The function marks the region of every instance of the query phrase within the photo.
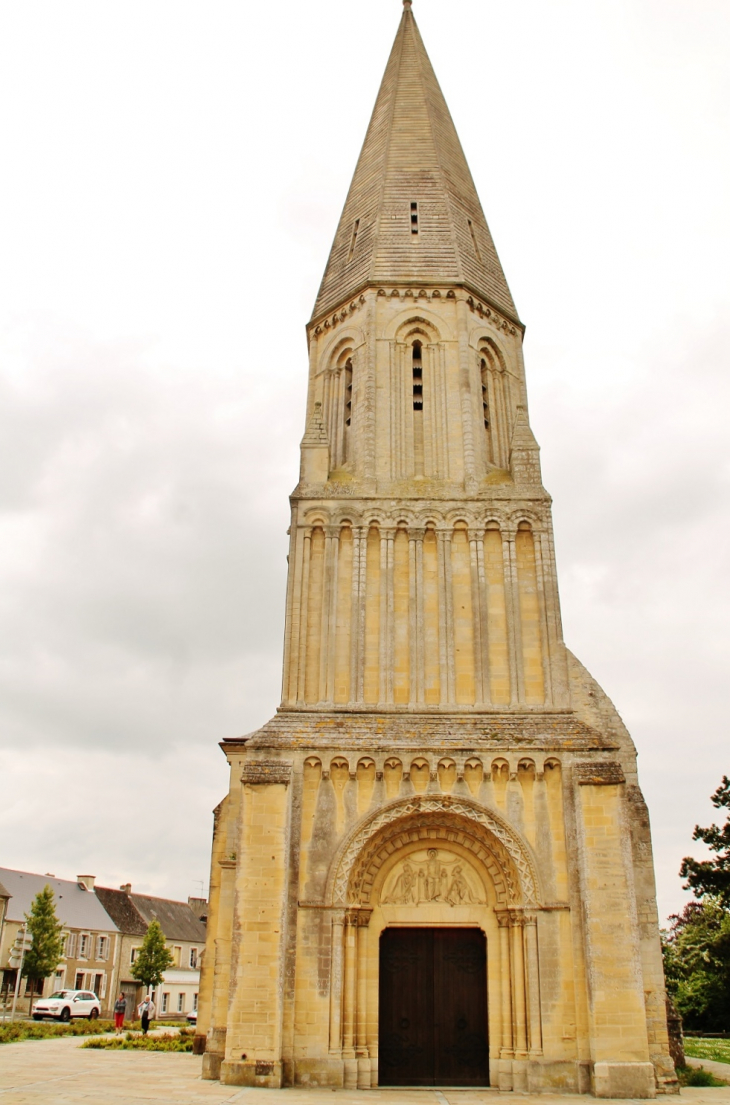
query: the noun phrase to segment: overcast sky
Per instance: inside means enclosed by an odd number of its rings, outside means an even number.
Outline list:
[[[228,789],[220,739],[249,731],[271,717],[279,700],[289,493],[296,483],[307,371],[305,327],[400,15],[400,0],[286,0],[263,4],[242,0],[0,0],[0,564],[0,863],[68,878],[92,872],[102,884],[182,897],[207,887],[212,808]],[[414,11],[461,137],[527,335],[525,345],[532,424],[542,448],[544,480],[553,498],[565,639],[612,697],[635,738],[653,827],[661,916],[682,905],[679,860],[692,849],[691,829],[716,815],[708,798],[730,767],[728,726],[730,308],[730,8],[725,0],[415,0]]]

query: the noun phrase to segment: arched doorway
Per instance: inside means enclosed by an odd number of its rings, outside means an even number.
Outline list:
[[[448,799],[427,795],[393,803],[362,823],[343,844],[330,870],[327,894],[333,910],[332,981],[330,992],[330,1054],[340,1054],[344,1060],[345,1086],[364,1088],[381,1085],[495,1085],[519,1061],[542,1056],[536,913],[538,898],[536,869],[527,845],[497,814],[465,799]],[[480,998],[465,980],[462,1010],[446,1005],[441,991],[443,966],[434,964],[434,957],[459,954],[449,941],[459,942],[481,941],[481,952],[463,952],[479,960]],[[406,1005],[393,1004],[387,984],[382,978],[383,953],[414,960]],[[396,1041],[401,1021],[414,1022],[409,1010],[434,1008],[431,1025],[419,1023],[416,1039]],[[408,1064],[399,1052],[415,1046],[423,1056],[436,1045],[439,1053],[419,1074],[416,1069],[417,1049]],[[452,1022],[449,1031],[443,1033],[435,1012],[445,1010]],[[456,1070],[456,1054],[467,1055],[466,1035],[475,1053]],[[387,1049],[387,1062],[381,1067],[381,1044]],[[399,930],[412,932],[410,937],[389,935]]]

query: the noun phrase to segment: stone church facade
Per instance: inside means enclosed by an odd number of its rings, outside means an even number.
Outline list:
[[[222,742],[230,767],[230,791],[215,813],[208,926],[197,1023],[205,1076],[240,1086],[494,1085],[504,1090],[592,1092],[599,1096],[651,1097],[678,1089],[669,1055],[649,822],[637,777],[635,747],[613,704],[563,643],[549,496],[542,485],[538,447],[529,425],[522,347],[523,331],[457,135],[407,1],[308,329],[311,375],[299,483],[292,496],[282,703],[275,717],[254,734]]]

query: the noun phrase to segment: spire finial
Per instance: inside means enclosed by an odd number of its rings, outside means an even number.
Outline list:
[[[410,10],[412,7],[412,0],[403,0],[403,6],[405,10]]]

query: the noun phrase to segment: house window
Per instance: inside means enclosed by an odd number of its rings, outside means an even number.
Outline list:
[[[82,934],[80,935],[79,948],[79,958],[83,959],[88,958],[89,952],[90,938],[89,934]]]
[[[193,1010],[197,1012],[198,1006],[198,993],[194,993],[193,996]]]
[[[109,948],[109,938],[105,936],[101,935],[97,937],[97,951],[96,958],[99,960],[105,960],[108,958]]]
[[[170,996],[168,992],[163,992],[161,996],[161,1013],[167,1013],[169,1008],[169,998]]]
[[[100,998],[105,996],[105,988],[104,983],[105,977],[103,974],[97,973],[94,977],[93,990],[97,997]]]
[[[77,938],[77,934],[73,932],[69,932],[67,935],[64,950],[65,958],[74,958],[76,954]]]
[[[189,965],[191,969],[196,969],[198,964],[198,948],[191,948],[189,958]]]
[[[185,1011],[185,994],[181,992],[178,995],[177,1006],[177,1010],[180,1014]]]
[[[181,965],[182,947],[180,946],[173,946],[173,960],[174,966],[178,967]]]
[[[136,960],[138,953],[140,949],[139,947],[133,947],[130,951],[130,964],[134,964]]]
[[[55,972],[53,986],[54,991],[64,988],[65,974],[65,969],[60,969]]]
[[[412,235],[418,235],[419,231],[418,212],[418,206],[417,202],[411,202],[410,207],[410,217],[411,231]]]
[[[84,972],[77,972],[75,978],[74,989],[79,990],[83,990],[84,978]]]

